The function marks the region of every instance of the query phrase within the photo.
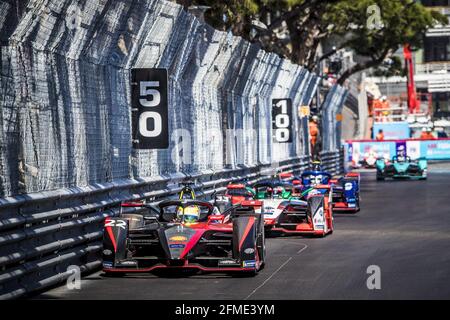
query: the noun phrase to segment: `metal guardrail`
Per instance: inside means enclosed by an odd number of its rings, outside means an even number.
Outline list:
[[[343,148],[342,150],[335,152],[325,151],[320,153],[320,158],[322,162],[322,169],[325,171],[329,172],[334,175],[339,175],[344,173],[344,153]]]

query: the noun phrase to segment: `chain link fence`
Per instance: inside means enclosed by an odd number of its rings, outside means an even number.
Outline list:
[[[30,0],[14,28],[9,27],[8,45],[2,47],[1,100],[0,123],[2,127],[0,141],[1,192],[3,196],[106,182],[124,178],[153,177],[181,172],[190,173],[276,162],[308,153],[306,122],[297,119],[297,106],[309,103],[316,89],[317,78],[302,68],[227,33],[217,31],[206,25],[174,3],[161,0],[70,1],[48,0],[42,1]],[[169,72],[169,104],[171,143],[168,150],[132,150],[130,127],[130,70],[143,67],[148,68],[156,67],[167,68]],[[271,98],[291,98],[293,102],[296,138],[292,144],[273,144],[271,136]],[[16,13],[15,2],[0,7],[2,19]]]
[[[344,88],[338,85],[334,85],[328,92],[322,107],[322,137],[323,141],[322,146],[322,151],[327,152],[338,152],[341,148],[342,119],[342,110],[344,106],[344,103],[348,93]]]

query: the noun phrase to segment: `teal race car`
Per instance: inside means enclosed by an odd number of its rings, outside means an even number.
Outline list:
[[[376,173],[377,180],[385,180],[386,178],[401,179],[414,179],[425,180],[427,177],[427,160],[422,158],[415,160],[411,160],[411,158],[407,156],[394,156],[391,161],[387,161],[383,158],[377,159],[376,164],[377,175]]]

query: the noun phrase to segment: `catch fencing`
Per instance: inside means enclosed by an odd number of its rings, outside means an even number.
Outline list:
[[[341,148],[342,119],[342,111],[348,92],[342,87],[338,85],[334,85],[329,91],[321,108],[322,110],[322,150],[329,152],[338,152]]]
[[[119,179],[142,177],[155,177],[181,172],[190,173],[271,163],[307,154],[307,125],[297,117],[297,106],[310,103],[317,85],[317,77],[306,70],[226,32],[220,32],[203,23],[174,3],[160,0],[132,1],[63,1],[55,0],[37,1],[28,2],[28,9],[9,38],[9,45],[2,48],[2,91],[0,168],[2,176],[0,191],[4,196],[109,182]],[[168,68],[169,80],[170,148],[166,150],[133,150],[131,146],[130,101],[130,69],[148,67]],[[272,141],[271,122],[272,98],[291,98],[293,103],[295,142],[287,144],[277,144]],[[14,14],[14,6],[10,5],[8,11],[3,8],[2,15]]]
[[[0,121],[0,219],[0,298],[17,297],[55,284],[66,278],[68,265],[80,265],[83,272],[100,267],[102,221],[106,215],[116,215],[120,201],[135,199],[148,199],[155,201],[175,194],[179,189],[178,182],[186,177],[195,180],[198,192],[206,197],[215,189],[223,189],[227,183],[245,178],[255,181],[279,169],[299,173],[309,164],[308,126],[306,117],[299,118],[297,107],[310,104],[318,83],[317,77],[303,68],[264,51],[238,37],[212,29],[174,3],[161,0],[122,0],[90,1],[30,0],[0,5],[1,52]],[[169,111],[170,147],[166,150],[133,150],[131,143],[131,108],[130,75],[132,68],[167,68],[169,76]],[[273,142],[271,112],[273,98],[292,98],[295,137],[292,143],[280,144]],[[325,102],[330,115],[339,111],[345,92],[338,87]],[[337,144],[330,144],[324,161],[336,170]],[[323,135],[334,134],[332,140],[337,141],[336,130],[327,130]]]

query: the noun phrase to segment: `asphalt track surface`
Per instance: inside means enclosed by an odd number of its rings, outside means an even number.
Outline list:
[[[80,290],[69,290],[63,285],[33,298],[42,299],[184,299],[190,300],[207,299],[219,300],[226,299],[244,300],[249,299],[441,299],[450,299],[450,173],[432,170],[427,181],[394,181],[376,182],[374,172],[363,172],[361,190],[362,210],[355,215],[335,215],[335,232],[325,238],[286,237],[267,239],[267,266],[255,278],[237,278],[219,274],[199,275],[188,277],[159,277],[152,275],[131,275],[124,278],[104,278],[101,271],[86,277],[82,281]],[[369,275],[366,269],[372,265],[380,266],[381,273],[381,289],[368,290],[366,282]]]

